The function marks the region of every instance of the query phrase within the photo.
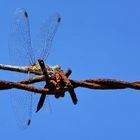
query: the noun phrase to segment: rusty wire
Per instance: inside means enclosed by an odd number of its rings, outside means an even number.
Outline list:
[[[46,95],[53,95],[57,98],[62,97],[64,97],[66,90],[70,95],[71,99],[74,104],[77,104],[78,100],[74,89],[79,87],[99,90],[120,89],[130,88],[138,90],[140,89],[140,81],[130,82],[112,79],[95,79],[77,80],[73,80],[68,78],[72,72],[69,68],[65,73],[61,70],[60,70],[56,72],[51,76],[49,76],[45,67],[45,64],[43,60],[39,60],[39,63],[43,73],[43,75],[28,79],[27,79],[20,81],[15,82],[0,80],[0,90],[7,90],[13,88],[22,89],[20,90],[25,90],[42,94],[40,100],[40,104],[38,104],[38,107],[37,111],[41,109],[42,104],[45,99]],[[29,85],[30,84],[39,82],[43,82],[41,81],[45,81],[46,84],[45,84],[44,88],[41,88]]]
[[[140,81],[129,82],[125,81],[112,79],[101,78],[99,79],[95,79],[79,80],[75,80],[69,79],[74,88],[80,88],[78,87],[93,89],[105,90],[114,89],[124,89],[129,88],[137,90],[140,90]],[[30,84],[39,82],[44,81],[44,76],[36,76],[38,77],[31,78],[16,82],[7,81],[3,80],[0,80],[0,90],[4,90],[14,88],[25,90],[31,91],[33,92],[42,93],[43,95],[44,91],[46,95],[47,94],[51,92],[46,88],[47,89],[34,87],[32,86],[27,85]],[[66,91],[68,90],[66,89],[65,89]]]

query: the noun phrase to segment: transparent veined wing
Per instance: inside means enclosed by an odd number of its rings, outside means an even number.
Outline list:
[[[30,125],[32,117],[32,93],[28,93],[25,91],[21,91],[14,89],[13,88],[10,92],[11,100],[12,108],[15,115],[16,122],[20,129],[25,129]]]
[[[13,63],[13,64],[22,66],[29,65],[35,63],[35,60],[31,43],[30,28],[28,13],[23,9],[17,8],[14,14],[14,15],[12,23],[10,35],[9,42],[9,48],[10,58]]]
[[[40,26],[40,30],[34,42],[35,43],[34,45],[35,51],[36,61],[39,59],[41,59],[45,61],[47,58],[50,52],[51,46],[52,46],[52,42],[59,26],[60,22],[61,18],[60,20],[60,15],[57,13],[56,13],[51,16],[50,17],[49,19],[45,20],[41,27]],[[41,95],[40,98],[39,102],[38,103],[36,112],[38,112],[44,105],[44,103],[48,98],[48,102],[49,101],[48,97],[45,95]],[[47,97],[47,99],[45,98]]]
[[[60,15],[58,13],[54,13],[54,14],[44,21],[44,22],[40,28],[39,32],[36,37],[34,43],[35,55],[36,61],[39,59],[41,59],[45,61],[47,58],[50,52],[51,46],[52,46],[52,42],[59,26],[60,22],[61,18],[60,20]]]
[[[60,22],[60,18],[59,14],[55,14],[52,16],[47,20],[46,20],[41,28],[36,40],[35,40],[34,52],[31,45],[30,29],[29,25],[29,21],[27,12],[23,9],[17,9],[14,16],[13,21],[11,34],[10,36],[9,47],[11,59],[14,63],[13,64],[22,66],[31,64],[36,63],[38,59],[43,59],[44,61],[47,57],[49,53],[49,49],[51,48],[52,42],[52,41],[57,30]],[[22,93],[23,91],[14,90],[14,94],[13,92],[11,93],[12,99],[12,105],[18,121],[19,126],[23,128],[25,128],[29,125],[31,121],[32,109],[32,93],[30,92],[26,92]],[[35,51],[36,56],[35,60],[33,52],[34,54]]]
[[[20,8],[16,9],[13,19],[10,36],[9,43],[9,51],[12,63],[12,64],[22,66],[28,65],[34,63],[35,61],[33,53],[31,44],[30,29],[28,16],[27,12],[23,9],[18,9]],[[18,90],[13,89],[13,90],[14,91],[10,92],[12,105],[15,116],[19,126],[21,127],[19,128],[27,128],[31,121],[32,111],[32,94],[33,93],[29,92]],[[19,76],[17,73],[17,77]]]

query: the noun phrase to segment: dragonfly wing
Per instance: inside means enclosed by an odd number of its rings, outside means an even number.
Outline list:
[[[34,60],[32,52],[31,41],[30,32],[29,21],[27,12],[23,9],[17,9],[15,12],[13,19],[12,28],[10,35],[9,46],[9,51],[12,62],[15,65],[27,65],[31,64]],[[12,90],[14,91],[10,92],[11,96],[11,100],[13,109],[18,123],[21,128],[25,128],[29,125],[31,121],[32,109],[32,94],[33,93],[19,90]],[[21,75],[17,73],[16,76],[19,79]],[[22,78],[26,78],[22,75]]]
[[[47,56],[48,57],[52,44],[53,39],[56,33],[60,23],[60,15],[57,13],[56,13],[52,15],[49,19],[45,20],[43,24],[40,28],[40,30],[35,40],[35,44],[34,45],[35,47],[36,61],[39,59],[46,60]],[[44,95],[41,95],[37,105],[36,113],[37,112],[43,107],[47,104],[48,109],[51,108],[50,105],[49,101],[49,97],[48,96]],[[36,41],[37,39],[37,43]],[[47,97],[47,99],[45,98]]]
[[[50,113],[52,113],[52,108],[50,100],[50,97],[47,95],[42,107],[43,111]]]
[[[17,8],[19,9],[16,9],[13,19],[12,24],[10,35],[9,42],[9,46],[10,60],[12,60],[13,64],[16,65],[27,65],[35,63],[35,60],[31,44],[30,30],[29,19],[27,12],[23,9]]]
[[[24,129],[25,129],[29,126],[31,122],[32,112],[32,106],[31,102],[32,98],[32,93],[28,93],[24,91],[21,91],[13,89],[10,93],[11,95],[11,101],[12,107],[15,115],[16,121],[17,119],[17,123],[19,127],[19,128]]]
[[[59,26],[60,22],[60,15],[57,13],[56,13],[52,15],[49,19],[45,20],[43,24],[40,28],[40,30],[34,42],[35,42],[34,47],[35,45],[36,59],[36,60],[41,59],[46,60],[46,59],[48,56],[50,49],[51,48],[53,39]]]

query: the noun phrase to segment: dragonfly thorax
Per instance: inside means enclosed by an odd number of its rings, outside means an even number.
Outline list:
[[[31,67],[32,70],[39,72],[41,72],[41,70],[39,64],[32,64]]]
[[[49,72],[54,73],[61,70],[61,67],[58,65],[52,66],[44,65],[46,66],[46,70]],[[32,64],[30,67],[33,71],[42,72],[42,71],[39,64]]]

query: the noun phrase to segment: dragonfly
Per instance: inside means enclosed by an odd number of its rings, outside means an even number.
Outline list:
[[[49,54],[52,44],[52,42],[59,26],[60,22],[60,16],[57,12],[44,21],[36,38],[34,43],[32,43],[30,29],[29,17],[27,12],[25,9],[21,8],[17,8],[14,14],[12,24],[10,35],[9,44],[9,50],[11,58],[15,65],[22,66],[28,66],[35,71],[41,71],[40,67],[38,63],[38,59],[46,60]],[[11,94],[12,98],[11,99],[14,112],[18,122],[18,125],[22,128],[26,128],[30,125],[32,116],[32,110],[33,94],[35,93],[25,91],[24,95],[21,91],[17,91],[13,90],[16,92],[12,93]],[[43,94],[41,95],[37,105],[37,112],[41,109],[46,99],[46,96],[47,95]],[[53,67],[46,65],[46,69],[48,69],[52,71],[53,72],[61,68],[57,65]]]

